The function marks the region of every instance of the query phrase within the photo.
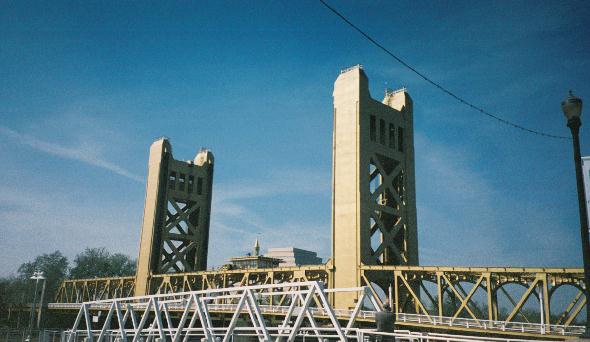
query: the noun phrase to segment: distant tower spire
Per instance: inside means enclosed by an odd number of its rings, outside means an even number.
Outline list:
[[[258,238],[256,238],[254,246],[254,250],[253,255],[255,256],[259,256],[260,248],[259,242]]]

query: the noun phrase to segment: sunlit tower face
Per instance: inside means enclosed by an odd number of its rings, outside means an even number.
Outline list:
[[[161,139],[154,142],[150,149],[150,155],[143,221],[136,279],[136,295],[144,295],[149,293],[149,281],[151,274],[161,274],[198,271],[207,269],[207,261],[213,170],[213,154],[207,150],[200,151],[193,160],[185,162],[173,158],[171,145],[167,139]]]
[[[382,102],[371,99],[368,87],[368,80],[362,68],[358,66],[343,71],[335,82],[334,94],[333,191],[333,216],[332,239],[333,261],[336,269],[333,287],[349,287],[362,286],[359,265],[417,265],[418,259],[415,195],[412,101],[406,90],[387,91]],[[341,307],[352,306],[354,298],[336,298],[336,306]]]

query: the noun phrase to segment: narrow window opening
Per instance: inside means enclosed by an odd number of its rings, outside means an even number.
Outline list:
[[[389,148],[395,148],[395,128],[394,124],[389,123]]]
[[[382,118],[380,121],[380,143],[383,145],[385,145],[385,122]]]
[[[185,179],[186,175],[181,173],[179,179],[179,185],[178,190],[180,191],[184,191],[185,185]]]
[[[188,193],[192,193],[193,192],[194,184],[194,176],[190,175],[192,176],[189,176],[188,183]]]
[[[171,172],[169,176],[169,189],[175,189],[176,176],[176,172]]]
[[[403,133],[403,129],[404,128],[400,127],[398,129],[398,150],[399,152],[403,152],[404,150],[404,142]]]
[[[197,180],[197,194],[200,195],[202,194],[203,181],[202,177],[198,177]]]
[[[375,116],[371,115],[370,118],[370,140],[372,141],[376,141],[376,120]]]

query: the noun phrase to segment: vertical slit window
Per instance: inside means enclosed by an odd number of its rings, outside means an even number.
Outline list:
[[[395,148],[395,128],[394,124],[389,123],[389,148]]]
[[[185,185],[185,179],[186,175],[181,173],[179,179],[179,183],[178,190],[180,191],[184,191]]]
[[[189,176],[188,181],[188,193],[192,193],[193,192],[194,184],[194,176],[190,175],[192,176]]]
[[[404,150],[404,142],[403,133],[403,129],[404,128],[400,127],[398,129],[398,150],[399,152],[403,152]]]
[[[380,121],[380,128],[379,126],[380,132],[380,141],[379,141],[383,146],[385,143],[385,122],[382,118]]]
[[[370,140],[372,141],[376,141],[376,120],[375,116],[371,115],[370,118]]]
[[[197,180],[197,194],[200,195],[202,194],[203,181],[202,177],[198,177]]]
[[[176,172],[171,172],[169,176],[169,189],[175,189],[176,176]]]

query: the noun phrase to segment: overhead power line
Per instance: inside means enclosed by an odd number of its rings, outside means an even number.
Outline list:
[[[393,58],[398,62],[424,80],[451,97],[463,104],[479,112],[504,124],[523,131],[545,137],[556,139],[571,139],[571,137],[557,135],[546,133],[528,128],[498,116],[466,100],[425,75],[393,53],[353,23],[338,11],[323,0],[319,0],[322,4],[355,30],[377,47]]]

